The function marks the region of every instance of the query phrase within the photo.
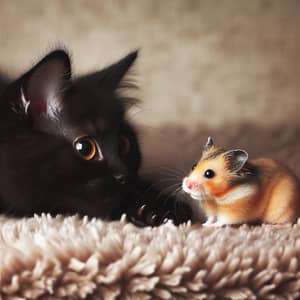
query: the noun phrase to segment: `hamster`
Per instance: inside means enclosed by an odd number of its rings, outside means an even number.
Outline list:
[[[252,160],[248,160],[248,155],[246,151],[240,149],[232,150],[227,150],[214,146],[212,138],[210,136],[203,150],[202,156],[198,163],[194,165],[189,175],[183,179],[182,186],[183,191],[187,193],[194,199],[198,201],[207,217],[207,221],[202,225],[207,226],[218,226],[256,222],[276,224],[294,223],[300,215],[300,184],[299,180],[294,173],[285,166],[272,159],[266,158],[260,158]]]

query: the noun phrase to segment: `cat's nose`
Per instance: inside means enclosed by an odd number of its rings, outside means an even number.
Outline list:
[[[127,183],[127,179],[125,175],[123,174],[116,174],[118,175],[114,175],[114,177],[118,182],[122,184],[126,184]]]

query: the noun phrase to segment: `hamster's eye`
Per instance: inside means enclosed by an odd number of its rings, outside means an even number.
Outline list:
[[[208,178],[209,179],[213,178],[215,176],[215,172],[213,170],[209,169],[204,172],[204,177]]]
[[[198,163],[195,163],[193,164],[191,169],[194,170],[196,168],[197,164]]]
[[[87,137],[81,137],[74,141],[74,150],[79,154],[81,158],[88,161],[94,159],[97,153],[97,147],[95,142],[91,138]]]

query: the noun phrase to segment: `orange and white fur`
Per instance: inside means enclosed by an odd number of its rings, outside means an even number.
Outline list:
[[[300,183],[296,176],[285,166],[269,158],[261,158],[253,160],[248,160],[248,155],[246,151],[238,149],[236,150],[226,150],[214,146],[211,138],[209,137],[200,160],[193,168],[189,175],[183,179],[182,188],[187,193],[200,204],[207,217],[207,221],[202,225],[209,226],[220,226],[232,224],[239,224],[251,222],[259,222],[275,224],[294,223],[300,215]]]

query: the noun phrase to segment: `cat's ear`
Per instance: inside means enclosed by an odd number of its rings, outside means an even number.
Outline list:
[[[107,67],[99,72],[98,73],[101,84],[102,83],[106,86],[110,87],[112,89],[116,89],[120,84],[122,80],[134,63],[138,55],[138,51],[137,50],[133,52],[132,52],[117,62]]]
[[[69,55],[63,50],[57,50],[50,53],[45,57],[27,73],[23,77],[21,88],[21,98],[22,104],[26,113],[31,115],[34,119],[44,115],[52,117],[61,109],[62,103],[62,92],[71,76],[71,65]]]

